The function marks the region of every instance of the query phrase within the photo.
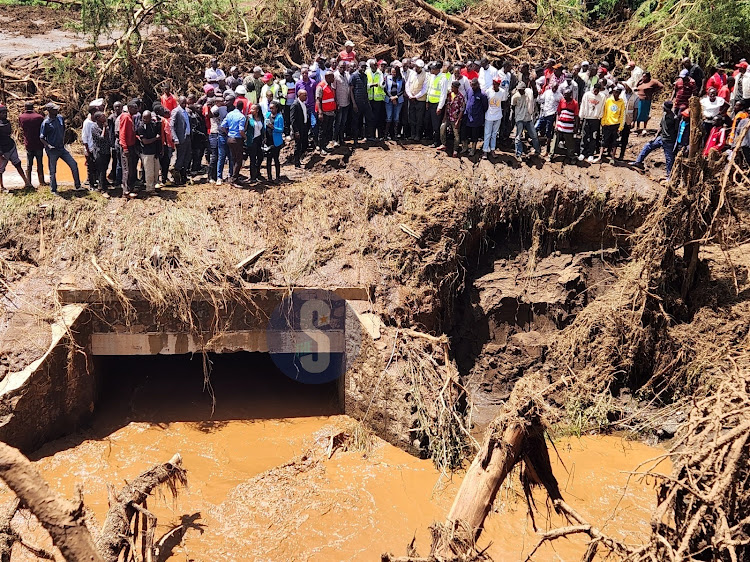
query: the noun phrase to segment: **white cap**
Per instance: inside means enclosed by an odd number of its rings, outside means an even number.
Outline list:
[[[425,64],[423,60],[419,59],[418,58],[415,62],[415,65],[420,68],[424,68]]]
[[[581,66],[590,66],[590,63],[589,62],[584,60],[583,62],[582,60]]]
[[[100,107],[104,106],[104,99],[100,98],[96,98],[98,99],[93,100],[89,103],[89,107],[91,108],[96,107]]]
[[[236,69],[237,71],[237,67],[236,66],[232,66],[230,69],[230,73],[235,71]]]
[[[235,92],[237,95],[241,95],[243,96],[247,94],[247,90],[245,86],[243,85],[238,85],[235,90]]]
[[[372,58],[371,58],[367,60],[367,64],[370,65],[375,64],[377,63],[376,59]]]
[[[347,47],[354,47],[355,45],[353,41],[349,40],[347,40],[344,45]]]
[[[259,66],[257,66],[253,68],[253,72],[256,73],[256,72],[261,73],[262,73],[262,68]]]

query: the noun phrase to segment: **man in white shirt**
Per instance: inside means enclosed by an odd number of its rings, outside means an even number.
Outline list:
[[[521,81],[511,99],[511,107],[515,108],[516,131],[515,142],[515,155],[518,160],[523,154],[522,136],[524,129],[531,140],[537,156],[540,154],[540,146],[536,131],[532,124],[533,115],[535,107],[533,91],[529,88],[527,88],[525,83]]]
[[[104,100],[100,98],[92,101],[89,105],[88,110],[88,114],[82,126],[81,141],[84,146],[89,187],[93,191],[96,187],[97,176],[96,169],[96,163],[94,157],[94,141],[92,135],[92,130],[94,126],[93,114],[103,110],[104,104]]]
[[[215,92],[222,90],[225,84],[226,78],[225,72],[218,67],[218,61],[215,57],[210,60],[210,65],[206,70],[204,76],[207,84],[213,86]]]
[[[563,97],[559,90],[558,83],[552,83],[538,98],[538,102],[540,106],[540,112],[538,121],[536,126],[537,134],[546,138],[546,143],[547,153],[549,153],[550,144],[553,134],[558,105]]]
[[[578,75],[585,84],[586,84],[587,88],[590,87],[590,81],[591,77],[590,70],[590,65],[588,61],[582,61],[581,66],[580,64],[581,69]]]
[[[508,97],[508,90],[502,87],[503,80],[500,76],[496,76],[492,82],[492,87],[485,92],[488,99],[488,108],[485,115],[483,157],[487,160],[491,152],[494,155],[496,147],[496,142],[503,116],[502,104]]]
[[[462,74],[463,63],[456,63],[453,68],[452,81],[459,81],[459,92],[465,98],[463,99],[467,99],[468,93],[471,89],[470,82],[467,77]]]
[[[630,71],[630,76],[626,82],[632,91],[635,91],[635,89],[638,85],[640,80],[643,76],[644,70],[638,66],[637,66],[635,62],[630,59],[627,64],[627,67]]]
[[[595,158],[594,154],[598,152],[598,146],[601,127],[601,120],[603,113],[606,100],[606,95],[602,90],[601,84],[597,82],[590,91],[585,92],[582,99],[579,111],[579,117],[582,124],[581,135],[581,142],[579,156],[579,160],[586,158],[591,164]]]
[[[480,63],[479,77],[478,77],[481,90],[487,92],[491,89],[494,78],[498,76],[498,69],[491,65],[490,64],[488,58],[483,58]]]
[[[411,140],[416,141],[421,140],[421,135],[423,127],[429,81],[427,74],[424,69],[425,63],[420,59],[414,62],[414,69],[410,74],[406,81],[405,92],[409,100],[409,120],[411,136]]]
[[[704,140],[707,139],[713,126],[713,120],[722,113],[726,101],[723,97],[718,97],[716,88],[710,87],[706,96],[701,99],[702,114],[704,134]]]

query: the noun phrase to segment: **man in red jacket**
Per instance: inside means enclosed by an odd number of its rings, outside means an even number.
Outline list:
[[[333,136],[333,129],[336,113],[335,91],[332,86],[334,79],[333,71],[325,70],[324,79],[318,85],[316,89],[316,106],[317,118],[321,124],[320,129],[320,140],[319,145],[321,154],[326,155],[328,145]]]
[[[138,107],[136,100],[132,100],[128,105],[128,112],[123,112],[120,118],[120,126],[119,135],[120,145],[122,149],[122,179],[123,197],[135,198],[137,195],[134,190],[137,173],[138,154],[136,148],[136,140],[134,123],[132,116],[138,112]]]

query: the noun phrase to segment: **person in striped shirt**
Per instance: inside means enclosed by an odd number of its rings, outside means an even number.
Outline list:
[[[565,144],[566,152],[566,163],[574,163],[575,159],[575,146],[574,133],[578,125],[578,116],[579,110],[578,103],[573,97],[573,92],[571,88],[565,88],[563,91],[563,96],[558,105],[556,113],[556,119],[555,132],[549,156],[550,163],[554,157],[557,146],[562,140]]]

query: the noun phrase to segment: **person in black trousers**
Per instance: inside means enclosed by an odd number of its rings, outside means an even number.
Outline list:
[[[301,158],[307,150],[310,125],[310,118],[306,104],[307,92],[302,88],[298,93],[298,97],[292,105],[290,110],[291,128],[292,134],[295,140],[294,159],[294,165],[299,168],[301,165]]]
[[[260,105],[252,104],[246,130],[246,144],[248,151],[250,161],[249,165],[251,174],[250,181],[254,182],[262,179],[260,173],[263,157],[263,141],[266,133],[265,128],[265,121],[262,115]]]

